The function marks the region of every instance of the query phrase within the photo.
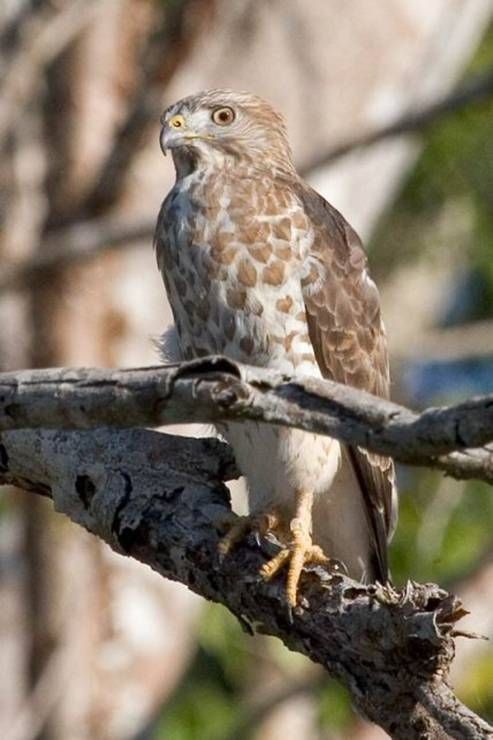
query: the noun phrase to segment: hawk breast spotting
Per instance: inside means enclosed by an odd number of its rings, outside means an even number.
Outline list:
[[[176,325],[163,342],[176,360],[218,353],[252,365],[268,367],[293,375],[300,374],[329,378],[387,397],[390,388],[386,338],[381,318],[378,292],[368,273],[366,258],[356,234],[338,212],[298,177],[295,170],[283,120],[265,101],[251,94],[215,89],[185,98],[166,110],[162,118],[161,147],[172,152],[177,181],[160,208],[155,237],[157,257]],[[287,567],[287,596],[291,606],[296,603],[298,583],[304,562],[329,563],[331,558],[341,561],[352,578],[387,581],[387,544],[397,519],[393,461],[315,434],[248,422],[222,424],[219,430],[230,443],[248,484],[249,516],[237,519],[219,546],[224,555],[248,529],[273,530],[285,547],[261,569],[264,578],[271,578],[282,568]]]

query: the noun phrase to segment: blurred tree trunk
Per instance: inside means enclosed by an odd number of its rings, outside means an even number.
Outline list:
[[[75,738],[104,738],[99,718],[104,714],[101,697],[93,692],[97,651],[106,631],[105,589],[106,579],[98,545],[71,528],[59,526],[43,501],[33,508],[30,501],[25,509],[26,561],[28,574],[26,592],[29,632],[32,636],[29,658],[30,685],[32,689],[41,681],[53,655],[61,651],[66,662],[75,646],[77,651],[77,671],[69,677],[63,667],[55,676],[50,689],[57,697],[40,736],[46,740],[71,736]],[[49,279],[33,285],[30,292],[30,321],[32,328],[32,342],[28,364],[34,367],[52,366],[74,362],[71,346],[74,338],[96,364],[107,364],[110,358],[99,351],[101,329],[105,326],[106,298],[104,294],[104,278],[111,280],[107,266],[103,265],[96,280],[91,267],[53,273]],[[74,172],[83,154],[89,167],[91,158],[85,147],[78,147],[78,135],[87,101],[84,91],[84,49],[87,38],[71,44],[48,68],[45,79],[42,111],[43,119],[43,141],[47,166],[44,191],[47,205],[46,221],[55,220],[63,216],[78,195]],[[103,17],[97,31],[102,37],[100,50],[94,49],[103,70],[111,61],[113,24]],[[78,640],[64,648],[67,625],[67,599],[80,607],[75,610]],[[42,233],[37,248],[43,249]],[[87,300],[87,290],[90,284],[91,300]],[[69,550],[78,557],[66,557]]]
[[[18,675],[18,691],[2,714],[2,722],[16,740],[38,737],[48,740],[106,740],[129,737],[150,721],[184,669],[193,645],[193,624],[198,602],[190,593],[116,557],[80,530],[59,521],[43,503],[25,498],[21,513],[24,547],[16,556],[24,560],[23,604],[15,599],[11,610],[22,617],[23,640],[15,635],[16,651],[10,650]],[[42,101],[35,99],[12,146],[14,159],[21,159],[26,182],[16,180],[9,215],[13,228],[2,256],[15,259],[43,246],[43,223],[61,223],[83,197],[111,143],[115,125],[124,110],[126,99],[135,82],[135,53],[151,31],[154,15],[152,3],[104,3],[95,25],[54,60],[44,77]],[[32,285],[27,295],[1,307],[16,323],[15,335],[4,349],[3,368],[53,366],[63,364],[115,365],[121,361],[115,349],[131,306],[115,306],[110,286],[116,278],[117,256],[109,256],[92,265],[54,272]],[[133,621],[128,621],[128,605],[123,613],[120,596],[129,590],[135,594]],[[41,162],[35,183],[29,171],[34,147]],[[19,620],[12,616],[7,628],[19,632]],[[30,338],[21,350],[16,344],[18,336]],[[24,663],[27,681],[19,670]],[[16,588],[8,588],[11,598]]]
[[[172,167],[161,158],[156,138],[148,145],[149,120],[158,122],[157,102],[163,96],[163,105],[199,89],[220,86],[249,89],[268,98],[286,114],[297,161],[302,165],[320,157],[340,142],[384,124],[446,90],[456,81],[492,14],[492,0],[437,0],[433,3],[386,0],[371,4],[355,0],[270,0],[236,0],[163,2],[106,1],[99,3],[97,23],[53,62],[40,90],[30,100],[15,130],[1,145],[2,157],[0,214],[4,223],[0,253],[2,260],[14,261],[42,247],[47,230],[74,217],[90,217],[97,212],[154,217],[173,178]],[[8,534],[1,549],[0,594],[8,607],[0,623],[2,667],[0,694],[7,729],[35,685],[39,688],[41,706],[33,704],[38,719],[46,714],[45,738],[110,740],[128,737],[149,721],[180,678],[191,650],[197,603],[189,593],[107,553],[89,538],[48,515],[42,505],[29,500],[23,510],[26,552],[20,550],[20,512],[10,506],[0,525]],[[57,364],[120,365],[153,363],[156,359],[149,337],[163,329],[171,317],[148,243],[120,255],[105,256],[84,267],[71,266],[31,286],[29,293],[0,298],[0,363],[3,369]],[[420,147],[416,140],[405,138],[357,152],[312,174],[312,182],[367,237],[383,209],[387,206]],[[126,114],[130,100],[136,100],[135,131],[125,176],[108,201],[88,199],[93,211],[80,211]],[[317,738],[317,721],[308,702],[303,733]],[[400,333],[396,302],[390,300],[385,312],[388,323]],[[135,613],[127,616],[119,606],[123,592],[134,594]],[[52,3],[9,0],[11,8],[36,10]],[[202,17],[217,5],[214,33],[206,32]],[[164,7],[170,14],[173,32],[162,38]],[[14,740],[36,737],[36,722],[31,715],[31,726]],[[18,585],[23,580],[21,562],[25,563],[25,605],[18,597]],[[141,50],[152,35],[156,38],[147,57]],[[134,97],[153,87],[152,99]],[[289,706],[282,711],[286,718],[299,710]],[[29,663],[30,687],[21,668]],[[260,673],[257,691],[264,691]],[[32,634],[30,651],[25,639]]]

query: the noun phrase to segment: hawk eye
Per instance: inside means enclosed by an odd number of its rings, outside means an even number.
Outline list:
[[[221,126],[225,126],[231,124],[235,118],[235,114],[234,110],[230,107],[221,107],[215,109],[212,114],[212,119],[214,123]]]

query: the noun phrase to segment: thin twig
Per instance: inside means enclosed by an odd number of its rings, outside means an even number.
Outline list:
[[[466,82],[457,90],[419,110],[410,111],[391,123],[375,130],[352,138],[332,148],[325,154],[312,160],[301,168],[301,174],[306,176],[315,170],[326,166],[357,149],[366,148],[386,139],[426,129],[430,125],[443,117],[472,104],[476,105],[493,98],[493,69],[489,69],[486,73],[478,75]]]
[[[34,282],[45,279],[50,270],[57,269],[73,262],[83,262],[118,248],[133,246],[137,242],[147,241],[149,248],[154,230],[155,219],[137,221],[126,224],[112,218],[105,217],[98,219],[84,221],[56,231],[53,237],[45,240],[42,250],[37,250],[35,256],[18,264],[3,266],[0,278],[0,294],[18,290],[31,288]]]

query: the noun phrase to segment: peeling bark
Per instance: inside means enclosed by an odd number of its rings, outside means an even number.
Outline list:
[[[261,564],[279,547],[275,541],[250,539],[220,563],[216,551],[224,519],[230,514],[229,497],[224,481],[237,475],[229,448],[217,440],[185,439],[146,430],[99,429],[92,431],[19,430],[1,434],[0,482],[13,482],[52,498],[55,508],[107,542],[116,551],[138,559],[166,577],[181,582],[208,599],[222,603],[237,616],[246,629],[278,636],[290,649],[303,653],[324,667],[347,686],[359,711],[385,729],[393,738],[493,738],[493,729],[458,701],[446,681],[454,654],[455,624],[466,612],[457,598],[436,586],[410,583],[402,590],[380,585],[363,586],[338,573],[327,573],[319,568],[305,568],[302,579],[300,605],[291,613],[286,607],[281,578],[268,585],[257,576]]]

